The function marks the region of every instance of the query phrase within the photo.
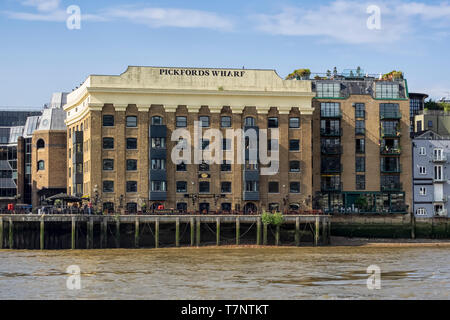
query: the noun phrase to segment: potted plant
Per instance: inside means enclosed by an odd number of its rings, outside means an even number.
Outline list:
[[[311,73],[310,69],[299,69],[295,70],[286,77],[286,80],[290,80],[294,79],[299,80],[309,80]]]

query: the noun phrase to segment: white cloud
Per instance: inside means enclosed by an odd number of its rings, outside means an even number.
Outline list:
[[[23,5],[28,6],[36,7],[37,10],[42,12],[46,12],[53,11],[59,8],[60,2],[60,0],[27,0],[22,2]]]
[[[450,6],[447,2],[436,5],[429,5],[415,2],[407,3],[396,1],[374,3],[368,2],[364,3],[351,0],[338,0],[312,9],[293,7],[286,7],[276,14],[259,14],[252,17],[256,24],[256,29],[269,34],[293,36],[310,36],[328,39],[340,42],[355,44],[376,43],[393,43],[416,31],[418,23],[433,20],[433,24],[427,26],[438,29],[447,26],[450,16]],[[368,30],[366,22],[370,15],[366,11],[367,7],[373,4],[378,5],[381,10],[381,30]]]

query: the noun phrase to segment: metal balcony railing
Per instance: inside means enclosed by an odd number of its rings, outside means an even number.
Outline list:
[[[381,165],[381,172],[384,173],[401,173],[401,165],[395,166],[391,166]]]
[[[390,119],[400,119],[402,118],[402,114],[398,111],[394,111],[390,112],[384,112],[380,114],[380,118],[381,120]]]
[[[381,130],[381,137],[386,138],[399,138],[401,137],[401,133],[398,129],[396,130]]]
[[[434,155],[433,158],[433,162],[437,163],[442,162],[447,162],[447,156],[443,155],[438,156]]]
[[[321,128],[320,130],[320,134],[323,136],[342,136],[343,130],[342,132],[342,128],[336,129],[327,129]]]
[[[324,173],[340,173],[342,169],[342,165],[340,164],[335,164],[325,163],[327,164],[322,164],[321,168],[321,172]]]
[[[343,147],[340,145],[334,145],[332,146],[321,146],[321,153],[324,154],[335,155],[344,153],[343,152]]]
[[[380,147],[380,154],[385,155],[400,155],[401,153],[401,149],[398,147],[391,147],[383,146],[385,147]]]
[[[321,191],[324,192],[338,192],[342,191],[342,183],[321,183]]]
[[[342,111],[340,110],[336,110],[338,111],[321,111],[321,118],[341,118],[342,116]]]
[[[385,183],[381,185],[381,191],[401,191],[403,190],[403,186],[401,182],[400,184],[399,182],[397,183]]]

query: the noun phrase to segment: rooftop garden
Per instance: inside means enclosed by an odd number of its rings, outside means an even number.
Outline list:
[[[450,112],[450,103],[441,102],[437,102],[430,98],[429,100],[425,102],[424,109],[427,110],[436,110],[441,111]]]

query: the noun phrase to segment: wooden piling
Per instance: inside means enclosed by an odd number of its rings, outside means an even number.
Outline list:
[[[89,249],[93,249],[93,219],[94,218],[90,217],[87,223],[87,231],[86,248]]]
[[[175,243],[176,247],[179,247],[180,245],[180,220],[177,216],[176,220],[175,225],[176,223],[175,238]]]
[[[415,239],[415,235],[416,223],[416,219],[414,213],[411,213],[411,238],[414,239]]]
[[[239,217],[236,217],[236,222],[235,220],[236,226],[236,245],[239,245],[240,235],[240,222]]]
[[[319,242],[319,234],[320,226],[319,221],[320,223],[319,217],[316,217],[315,220],[315,224],[314,241],[314,245],[317,246]]]
[[[9,218],[9,249],[13,249],[14,242],[14,238],[12,237],[14,237],[13,228],[14,227],[13,222],[11,218]]]
[[[295,246],[299,246],[300,244],[300,218],[298,217],[296,217],[295,224]]]
[[[197,218],[196,235],[196,245],[197,247],[200,246],[201,229],[201,218]]]
[[[160,219],[156,218],[155,223],[155,248],[158,248],[159,246],[159,220]]]
[[[107,247],[107,217],[103,217],[101,224],[100,245],[102,249]]]
[[[74,215],[71,220],[71,248],[72,250],[76,248],[76,236],[75,238],[76,232],[76,221]]]
[[[4,218],[0,217],[0,249],[3,249],[3,219]]]
[[[263,245],[267,245],[267,232],[268,226],[265,222],[263,225]]]
[[[327,219],[325,219],[325,217],[320,218],[322,219],[322,244],[325,245],[326,245],[328,240],[327,229],[328,231],[327,224]]]
[[[261,219],[259,216],[257,219],[257,231],[256,240],[256,244],[259,245],[261,244]]]
[[[140,217],[136,216],[135,221],[135,248],[139,248],[139,244],[140,230],[140,223],[139,218]]]
[[[221,225],[220,217],[217,217],[216,220],[216,245],[219,246],[220,246],[220,223]]]
[[[195,229],[194,218],[191,218],[190,221],[190,238],[191,246],[194,246],[195,238]]]
[[[275,245],[278,246],[279,246],[280,240],[280,225],[278,225],[276,226],[275,239]]]
[[[45,240],[45,226],[44,217],[41,217],[40,224],[40,250],[44,250],[45,246],[44,242]]]
[[[119,248],[120,248],[120,220],[118,216],[116,219],[116,247]]]

